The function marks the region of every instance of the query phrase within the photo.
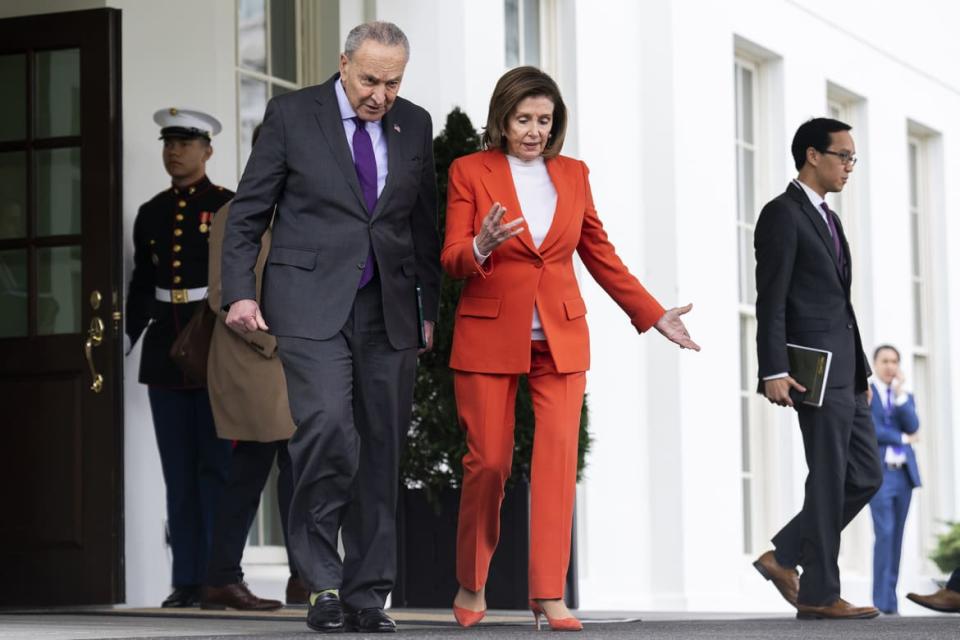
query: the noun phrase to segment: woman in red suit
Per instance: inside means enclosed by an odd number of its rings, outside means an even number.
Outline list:
[[[454,371],[458,414],[467,439],[457,545],[457,576],[460,587],[453,606],[459,624],[470,627],[482,618],[486,607],[484,589],[490,561],[499,537],[499,511],[512,461],[515,394],[519,375],[527,374],[536,421],[531,474],[530,603],[538,625],[542,613],[554,629],[580,630],[580,622],[569,613],[562,599],[569,557],[576,474],[579,421],[590,355],[586,312],[572,264],[576,252],[593,277],[624,310],[640,333],[654,327],[679,346],[698,350],[680,318],[691,306],[665,311],[623,264],[609,241],[594,207],[585,163],[560,155],[568,116],[557,85],[547,74],[533,67],[520,67],[505,74],[498,82],[490,101],[483,151],[457,159],[450,168],[445,245],[440,259],[449,276],[467,280],[457,309],[450,366]]]

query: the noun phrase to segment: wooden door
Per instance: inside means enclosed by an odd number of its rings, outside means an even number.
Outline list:
[[[122,437],[122,276],[120,130],[120,13],[116,9],[96,10],[0,19],[0,82],[4,96],[0,104],[0,510],[0,605],[46,605],[111,603],[123,600]]]

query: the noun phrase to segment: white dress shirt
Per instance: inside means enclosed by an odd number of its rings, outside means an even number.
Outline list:
[[[889,445],[885,447],[884,463],[898,466],[906,464],[907,458],[906,453],[901,450],[899,451],[893,447]],[[873,383],[877,390],[879,397],[881,403],[887,411],[892,411],[893,407],[889,407],[887,403],[887,395],[888,385],[876,378]],[[901,390],[893,399],[894,407],[899,407],[907,403],[909,396],[905,391]],[[908,434],[901,432],[901,442],[908,445]]]
[[[530,161],[525,161],[509,154],[507,157],[525,225],[532,237],[535,246],[539,248],[548,233],[554,217],[557,203],[557,193],[548,173],[543,156]],[[534,306],[531,333],[532,340],[546,340],[537,308]],[[490,254],[481,255],[474,237],[473,248],[478,264],[483,264]]]
[[[830,231],[830,226],[827,220],[826,213],[822,208],[822,204],[825,203],[825,199],[819,195],[819,194],[806,184],[795,178],[791,182],[800,188],[804,191],[814,208],[820,215]]]
[[[371,139],[377,166],[377,194],[379,198],[384,188],[388,172],[387,153],[387,144],[383,132],[381,121],[367,121],[364,127]],[[343,126],[349,148],[353,157],[353,137],[358,125],[351,119],[357,116],[348,99],[339,78],[334,84]]]

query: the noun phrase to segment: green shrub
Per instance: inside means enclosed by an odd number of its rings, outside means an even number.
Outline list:
[[[938,537],[938,543],[937,547],[929,557],[936,564],[939,569],[945,573],[950,573],[960,567],[960,522],[948,522],[949,528],[947,532]]]

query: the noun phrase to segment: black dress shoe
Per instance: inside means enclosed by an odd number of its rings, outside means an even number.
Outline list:
[[[344,628],[344,608],[339,598],[335,593],[326,592],[319,595],[313,604],[309,606],[306,622],[309,628],[320,633],[329,633],[342,632]]]
[[[345,623],[346,630],[350,631],[366,633],[393,633],[397,631],[396,623],[385,613],[383,608],[367,608],[349,612],[346,616]]]
[[[200,590],[199,586],[193,585],[188,586],[175,587],[171,594],[162,602],[161,607],[166,608],[184,608],[196,606],[200,603]]]

